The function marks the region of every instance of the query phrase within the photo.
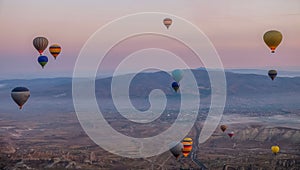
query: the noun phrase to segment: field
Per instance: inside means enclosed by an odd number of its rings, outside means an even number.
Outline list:
[[[2,113],[0,121],[1,152],[0,153],[0,169],[95,169],[191,169],[200,169],[197,163],[203,164],[209,169],[252,169],[283,169],[300,169],[300,137],[299,120],[296,114],[282,115],[275,115],[267,117],[243,116],[232,114],[225,114],[221,122],[228,124],[229,128],[235,130],[235,135],[231,140],[226,134],[217,129],[213,135],[204,144],[199,144],[196,137],[199,133],[202,126],[203,120],[198,120],[194,127],[189,134],[194,140],[194,147],[193,151],[187,159],[182,157],[177,160],[168,151],[155,157],[134,159],[124,158],[110,153],[102,149],[98,146],[85,134],[78,121],[75,113],[53,114],[38,114],[32,115],[24,114],[14,115]],[[126,122],[115,120],[113,117],[107,118],[113,127],[123,127],[123,133],[131,131],[141,135],[147,132],[156,133],[148,128],[130,128],[126,127]],[[271,153],[270,147],[275,144],[280,145],[281,149],[280,153],[276,156]],[[163,126],[168,126],[168,120],[158,120],[158,126],[163,129]],[[283,125],[278,123],[281,119],[285,120]]]

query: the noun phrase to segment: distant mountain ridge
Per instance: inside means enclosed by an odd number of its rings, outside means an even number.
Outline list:
[[[251,74],[241,74],[229,72],[226,72],[227,88],[227,99],[226,108],[248,108],[263,109],[275,107],[279,109],[292,109],[290,108],[300,109],[299,98],[300,100],[300,77],[296,77],[292,78],[288,77],[279,77],[272,81],[267,76]],[[11,99],[10,94],[11,89],[17,86],[24,86],[29,88],[31,92],[31,96],[25,107],[33,107],[37,109],[41,109],[48,106],[53,109],[61,107],[61,111],[73,111],[72,94],[72,78],[45,78],[41,79],[23,80],[18,79],[14,80],[0,80],[0,111],[8,111],[16,107]],[[129,90],[131,99],[142,105],[147,103],[149,93],[154,89],[160,89],[172,100],[176,94],[171,87],[172,77],[167,72],[154,72],[152,73],[139,73],[133,79]],[[201,96],[201,102],[209,104],[211,92],[209,78],[206,70],[191,70],[196,78]],[[111,100],[111,77],[96,79],[96,95],[99,100],[101,98],[107,101]],[[112,102],[110,101],[108,106],[109,108],[111,106]],[[120,76],[125,79],[127,75]]]

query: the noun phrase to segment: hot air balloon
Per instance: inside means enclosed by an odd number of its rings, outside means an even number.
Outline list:
[[[228,135],[231,139],[234,135],[234,132],[233,131],[229,133],[228,134]]]
[[[41,56],[43,52],[47,47],[48,45],[48,41],[47,38],[43,37],[37,37],[33,40],[33,44],[36,49],[39,53]]]
[[[47,64],[48,60],[48,58],[49,57],[45,56],[42,55],[38,57],[38,61],[39,63],[42,67],[43,69],[46,64]]]
[[[14,88],[11,92],[11,96],[14,101],[19,107],[21,110],[22,108],[22,107],[26,102],[30,96],[30,92],[28,88],[24,87],[18,87]]]
[[[227,126],[225,125],[221,125],[220,128],[224,133],[227,128]]]
[[[277,71],[275,70],[269,70],[268,73],[269,77],[273,80],[275,79],[277,75]]]
[[[183,78],[184,72],[181,70],[179,69],[175,69],[177,70],[172,71],[172,76],[175,81],[179,83],[179,81]]]
[[[166,27],[168,29],[172,23],[172,19],[168,18],[165,18],[163,21],[163,23]]]
[[[278,47],[282,40],[283,36],[279,31],[275,30],[271,30],[267,32],[266,32],[263,37],[264,41],[269,48],[270,48],[272,53],[275,53],[275,49]]]
[[[183,148],[183,144],[181,143],[173,143],[169,146],[172,146],[170,148],[170,152],[173,154],[176,159],[180,156]]]
[[[280,147],[276,145],[271,147],[271,151],[272,151],[274,155],[278,155],[276,154],[280,151]]]
[[[187,157],[191,151],[192,149],[192,145],[193,143],[192,138],[184,138],[183,142],[182,140],[183,147],[182,152],[184,157]]]
[[[54,58],[56,59],[56,57],[60,54],[61,50],[61,46],[58,44],[54,44],[49,47],[49,51]]]
[[[172,85],[172,87],[175,91],[176,93],[178,90],[180,85],[176,82],[173,82]]]

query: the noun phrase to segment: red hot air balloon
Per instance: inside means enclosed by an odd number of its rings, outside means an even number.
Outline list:
[[[228,135],[231,139],[234,135],[234,132],[232,131],[233,132],[229,132]]]

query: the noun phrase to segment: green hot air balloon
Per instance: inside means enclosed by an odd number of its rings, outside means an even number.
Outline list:
[[[24,87],[18,87],[14,88],[11,92],[11,96],[15,103],[18,105],[21,110],[23,106],[26,102],[30,96],[30,92],[28,88]]]
[[[179,82],[183,77],[184,74],[182,70],[178,69],[177,69],[173,71],[172,72],[172,76],[175,81],[179,83]]]
[[[275,70],[269,70],[268,73],[269,77],[273,80],[275,79],[277,75],[277,71]]]
[[[48,58],[49,57],[45,56],[42,55],[38,57],[38,62],[42,67],[43,69],[44,67],[47,63],[48,62]]]

